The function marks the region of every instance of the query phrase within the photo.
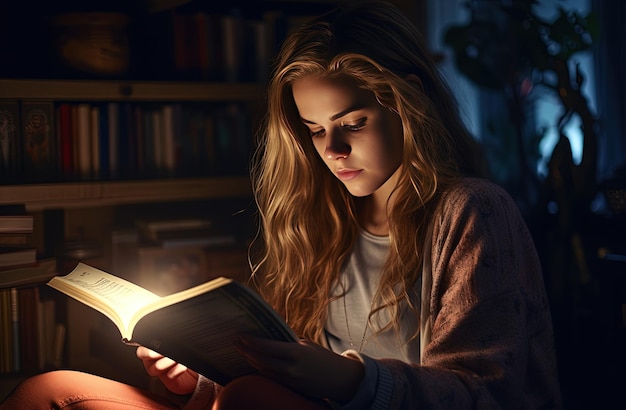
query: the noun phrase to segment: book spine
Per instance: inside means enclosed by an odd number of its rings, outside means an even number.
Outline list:
[[[163,131],[163,166],[166,176],[173,176],[175,172],[176,162],[176,157],[174,127],[175,127],[173,106],[171,104],[167,104],[162,107]]]
[[[148,167],[148,159],[146,156],[147,132],[144,120],[144,115],[145,109],[141,105],[135,104],[132,111],[133,116],[132,121],[132,127],[133,131],[132,133],[136,148],[135,160],[134,161],[136,165],[137,175],[141,177],[149,176]]]
[[[98,106],[91,106],[90,111],[90,123],[91,157],[91,162],[90,173],[91,177],[97,179],[101,177],[100,170],[100,152],[99,154],[100,146],[100,110]]]
[[[187,76],[190,69],[188,58],[187,32],[188,30],[186,26],[187,25],[186,16],[178,12],[172,12],[171,16],[172,22],[173,48],[174,69],[179,78],[183,79]]]
[[[61,176],[65,179],[71,179],[74,173],[73,164],[73,145],[72,110],[70,103],[61,103],[58,110],[59,130],[59,145],[61,168]]]
[[[223,56],[223,80],[227,82],[234,82],[242,80],[242,73],[244,57],[244,21],[241,15],[236,10],[231,14],[223,15],[221,21],[222,26]]]
[[[154,162],[157,175],[161,175],[164,170],[164,155],[163,132],[163,113],[157,109],[152,111],[151,115],[152,119],[152,146],[154,150],[154,156],[153,160]]]
[[[23,371],[35,371],[43,368],[39,366],[40,357],[39,359],[39,341],[40,335],[39,333],[37,312],[36,308],[38,301],[38,286],[22,288],[18,290],[19,315],[20,327],[19,327],[20,353],[20,364]]]
[[[10,373],[12,370],[12,353],[13,355],[12,346],[13,342],[12,338],[11,315],[11,309],[9,293],[8,289],[0,289],[0,373]]]
[[[109,177],[112,179],[116,179],[119,175],[119,103],[113,103],[107,103],[108,119],[108,153]]]
[[[12,352],[12,370],[17,372],[21,370],[20,355],[20,337],[19,339],[20,331],[19,333],[20,325],[20,317],[18,309],[19,305],[18,298],[18,292],[17,288],[11,288],[10,291],[11,319]]]
[[[54,143],[54,133],[56,129],[54,122],[54,110],[53,103],[48,101],[25,101],[21,103],[22,133],[22,148],[23,170],[27,179],[31,180],[46,181],[55,179],[57,167],[56,162],[56,155]]]
[[[0,181],[14,181],[19,175],[21,165],[20,132],[19,103],[16,101],[2,101],[0,104]]]
[[[110,136],[109,129],[110,123],[108,106],[105,104],[100,104],[99,106],[99,131],[98,129],[99,138],[97,142],[99,146],[98,154],[99,156],[100,174],[100,178],[105,179],[110,178],[109,165],[110,154],[109,153],[109,140]]]
[[[91,112],[90,105],[86,103],[80,103],[77,108],[77,127],[78,167],[79,175],[80,179],[86,179],[90,178],[91,170],[91,158],[92,154],[91,145],[91,138],[90,134],[91,130]]]
[[[53,300],[44,298],[39,290],[38,293],[37,310],[39,341],[38,349],[39,355],[39,361],[38,365],[41,370],[49,366],[53,361],[53,354],[54,338],[53,338],[55,322],[55,305]]]

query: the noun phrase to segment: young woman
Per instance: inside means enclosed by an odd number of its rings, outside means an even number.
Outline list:
[[[223,387],[142,346],[137,351],[149,374],[158,377],[169,390],[185,400],[185,408],[343,408],[347,409],[464,408],[561,408],[549,307],[534,244],[514,203],[502,189],[480,177],[484,166],[475,143],[464,127],[449,93],[414,26],[390,3],[363,1],[339,8],[294,32],[285,42],[277,58],[268,92],[268,111],[252,173],[260,220],[260,252],[255,254],[254,277],[262,293],[303,340],[295,344],[242,337],[237,345],[261,375],[243,378]],[[20,403],[78,403],[86,407],[113,403],[129,407],[176,408],[173,402],[112,381],[68,371],[48,373],[26,381],[1,409]]]

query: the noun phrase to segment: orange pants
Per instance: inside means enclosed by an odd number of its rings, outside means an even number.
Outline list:
[[[65,409],[69,410],[142,409],[169,410],[180,409],[180,407],[166,398],[126,384],[86,373],[65,370],[40,374],[23,381],[7,399],[0,404],[0,410],[18,410]],[[283,409],[314,410],[329,410],[327,404],[322,401],[312,401],[269,379],[258,376],[248,376],[233,381],[221,390],[214,403],[206,403],[205,409],[221,410],[234,409],[266,409],[279,410]]]

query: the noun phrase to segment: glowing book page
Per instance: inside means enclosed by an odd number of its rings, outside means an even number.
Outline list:
[[[129,331],[128,327],[133,315],[143,307],[160,300],[159,296],[135,284],[79,262],[75,269],[67,275],[51,279],[48,284],[52,287],[63,292],[102,313],[115,323],[124,338]]]
[[[294,332],[272,307],[250,288],[229,278],[220,277],[188,289],[169,295],[161,297],[123,279],[80,263],[76,269],[66,276],[52,278],[49,285],[104,314],[118,326],[124,343],[131,345],[143,345],[187,366],[221,384],[227,383],[233,379],[256,371],[241,354],[235,346],[236,340],[242,335],[250,335],[290,343],[298,340]]]

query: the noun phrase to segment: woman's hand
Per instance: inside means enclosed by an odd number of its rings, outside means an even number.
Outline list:
[[[290,342],[280,342],[248,336],[242,336],[236,344],[238,348],[251,364],[263,375],[279,382],[306,396],[314,398],[327,398],[344,403],[350,401],[356,392],[364,375],[364,367],[360,361],[336,354],[311,341],[303,340],[296,343]]]
[[[172,392],[178,394],[185,394],[192,393],[195,389],[198,378],[198,374],[184,366],[152,350],[142,346],[139,346],[136,351],[137,357],[142,360],[145,368],[149,375],[158,377],[165,386]]]

